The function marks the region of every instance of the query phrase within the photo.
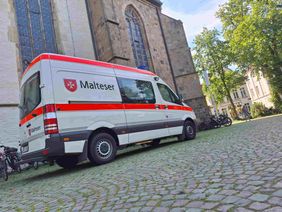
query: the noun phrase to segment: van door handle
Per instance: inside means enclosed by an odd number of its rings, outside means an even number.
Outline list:
[[[31,123],[28,123],[26,126],[28,129],[31,125]]]
[[[160,109],[160,105],[155,105],[156,110],[157,109]]]
[[[165,105],[164,108],[167,109],[168,109],[168,105]]]

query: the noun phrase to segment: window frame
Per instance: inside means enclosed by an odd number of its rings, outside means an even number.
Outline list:
[[[27,0],[23,1],[13,0],[15,10],[15,14],[18,34],[19,40],[19,47],[21,56],[22,64],[22,72],[26,69],[28,65],[27,61],[30,62],[37,56],[42,53],[46,52],[53,53],[57,53],[58,49],[57,47],[55,30],[52,4],[51,0],[33,0],[35,1]]]
[[[239,99],[240,98],[238,93],[237,90],[235,91],[233,91],[233,96],[235,100]]]
[[[20,94],[21,92],[21,100],[23,97],[23,104],[21,101],[19,105],[20,111],[20,119],[24,118],[26,116],[32,112],[41,102],[42,100],[42,96],[40,86],[41,80],[40,76],[40,72],[38,70],[37,72],[30,76],[22,86],[21,89]],[[33,109],[27,110],[26,110],[27,108],[26,101],[26,97],[29,95],[26,95],[26,87],[27,83],[28,83],[35,79],[39,79],[38,80],[38,84],[39,96],[37,101],[32,108]],[[34,77],[37,75],[37,77],[35,78]],[[23,96],[22,98],[22,94],[23,92]],[[25,108],[26,111],[24,111]],[[24,89],[23,91],[21,90]],[[34,79],[32,79],[33,77]]]
[[[179,105],[183,105],[183,104],[180,98],[174,93],[170,87],[165,84],[161,83],[157,83],[157,86],[160,94],[163,100],[167,102],[173,103]],[[169,92],[170,98],[173,99],[171,95],[174,95],[176,98],[176,102],[172,101],[168,101],[164,99],[166,98],[164,98],[160,89],[160,86],[164,86]]]
[[[153,84],[151,81],[136,79],[121,77],[117,77],[118,86],[119,88],[122,101],[122,103],[133,104],[156,104],[156,96]],[[128,101],[127,99],[129,99],[125,94],[123,90],[123,87],[122,80],[131,80],[135,82],[139,81],[143,82],[150,83],[150,85],[152,92],[154,98],[151,100],[145,100],[147,99],[141,100],[135,100],[137,101],[132,100]],[[125,97],[127,98],[126,100]]]
[[[125,11],[125,19],[128,33],[131,44],[133,54],[135,63],[136,66],[142,68],[146,69],[150,69],[151,68],[150,59],[150,55],[149,48],[147,44],[147,40],[146,35],[145,28],[142,20],[135,8],[131,6],[128,6]]]
[[[247,94],[245,88],[241,87],[243,88],[240,88],[240,91],[242,98],[246,98],[247,96]]]

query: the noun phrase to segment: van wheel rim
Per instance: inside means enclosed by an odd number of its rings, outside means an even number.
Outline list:
[[[97,147],[96,149],[99,156],[104,159],[108,158],[111,154],[112,150],[111,145],[108,141],[102,140],[97,143]]]
[[[194,131],[192,126],[188,126],[187,125],[186,130],[189,135],[191,135],[195,132]]]

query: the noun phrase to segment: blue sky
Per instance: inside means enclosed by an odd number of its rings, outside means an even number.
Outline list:
[[[190,47],[193,47],[193,41],[194,37],[202,31],[203,27],[208,27],[206,28],[211,29],[215,27],[219,29],[221,28],[220,20],[215,17],[215,13],[220,5],[228,1],[226,0],[162,0],[163,3],[162,10],[163,13],[176,19],[180,19],[183,23],[188,41]]]

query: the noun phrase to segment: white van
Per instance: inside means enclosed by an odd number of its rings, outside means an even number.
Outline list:
[[[161,138],[176,136],[183,140],[193,139],[196,135],[195,115],[191,107],[185,105],[169,87],[166,83],[153,73],[148,71],[97,61],[54,54],[42,54],[33,60],[23,74],[20,85],[20,133],[22,158],[24,162],[54,160],[63,168],[72,168],[79,162],[89,159],[93,164],[103,164],[111,161],[115,158],[118,148],[150,140],[152,145],[158,145]]]

